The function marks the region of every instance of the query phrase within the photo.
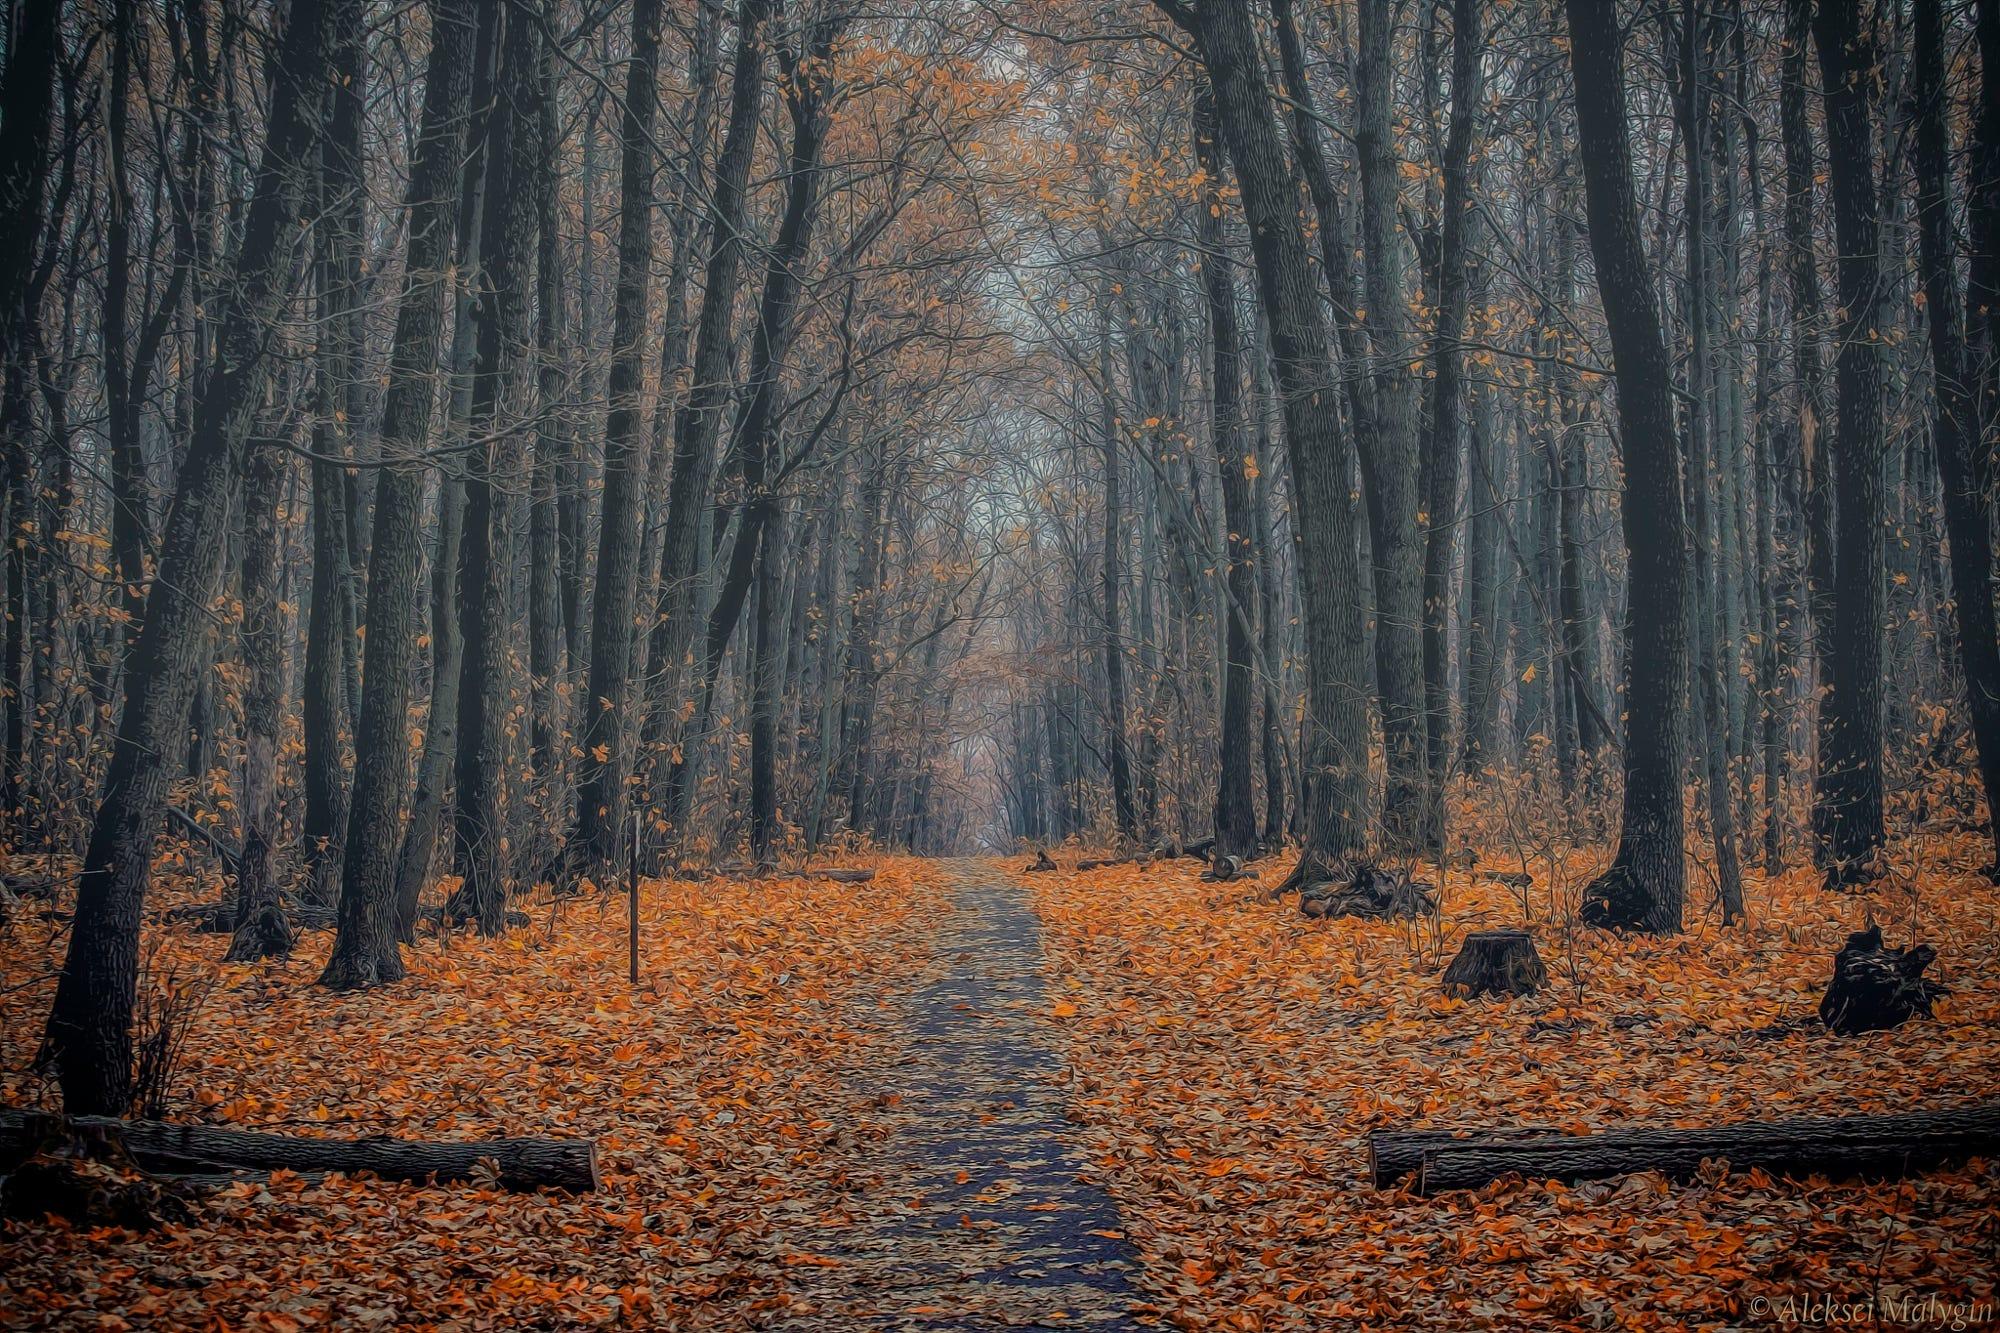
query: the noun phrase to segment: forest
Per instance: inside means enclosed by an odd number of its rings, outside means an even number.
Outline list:
[[[2000,50],[1999,0],[0,0],[0,1324],[16,1328],[1525,1329],[2000,1326]]]

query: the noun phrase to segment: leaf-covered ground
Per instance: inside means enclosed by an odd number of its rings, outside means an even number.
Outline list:
[[[1427,1201],[1368,1187],[1365,1133],[1384,1125],[1695,1123],[1958,1103],[1992,1095],[2000,1053],[2000,893],[1968,869],[1973,849],[1921,843],[1912,879],[1867,898],[1823,897],[1804,875],[1751,886],[1753,925],[1658,942],[1565,931],[1549,920],[1588,867],[1530,862],[1534,886],[1520,891],[1467,869],[1447,877],[1443,929],[1308,919],[1252,882],[1205,884],[1192,861],[1018,877],[1044,948],[1039,984],[988,1004],[952,996],[969,965],[964,872],[892,858],[864,885],[803,878],[647,886],[643,984],[626,984],[624,902],[535,905],[532,926],[501,941],[426,940],[405,983],[386,992],[336,998],[311,985],[329,940],[316,934],[289,964],[221,968],[186,1054],[172,1117],[318,1133],[454,1137],[572,1133],[597,1139],[605,1188],[589,1199],[291,1176],[231,1187],[183,1224],[146,1235],[17,1222],[0,1228],[0,1325],[99,1327],[888,1327],[975,1328],[1040,1307],[940,1281],[935,1299],[879,1239],[923,1234],[940,1209],[990,1228],[1023,1174],[1007,1163],[949,1174],[969,1199],[922,1184],[924,1125],[923,1005],[948,1016],[947,1037],[1031,1047],[1032,1082],[1063,1090],[1072,1148],[1119,1213],[1085,1233],[1132,1247],[1140,1320],[1196,1329],[1778,1327],[1787,1299],[1993,1301],[2000,1256],[2000,1178],[1985,1163],[1887,1186],[1772,1183],[1752,1173],[1675,1186],[1644,1176],[1570,1188],[1515,1182]],[[1894,942],[1931,941],[1953,992],[1934,1023],[1839,1041],[1809,1021],[1837,945],[1873,912]],[[62,947],[58,926],[29,916],[0,937],[0,1103],[44,1104],[49,1090],[28,1071]],[[1437,976],[1466,930],[1528,922],[1553,978],[1535,1000],[1460,1002],[1441,995]],[[153,922],[153,968],[213,969],[223,941]],[[1051,1301],[1036,1322],[1073,1327],[1089,1311]],[[194,889],[169,882],[155,911],[194,901]],[[980,1121],[1006,1122],[1010,1098]]]
[[[554,1327],[615,1323],[737,1328],[783,1310],[790,1273],[825,1262],[823,1233],[858,1206],[857,1171],[875,1131],[861,1090],[896,1058],[885,1015],[932,962],[928,946],[943,899],[917,863],[889,861],[864,885],[786,878],[755,883],[649,884],[643,901],[644,979],[636,994],[628,983],[624,900],[533,910],[534,926],[492,943],[459,935],[412,952],[411,979],[386,992],[334,997],[313,985],[331,938],[320,932],[286,965],[223,968],[191,1041],[172,1116],[311,1133],[474,1138],[511,1133],[595,1137],[605,1189],[588,1199],[332,1178],[233,1186],[190,1225],[144,1236],[9,1224],[0,1236],[0,1326],[94,1320],[89,1326],[267,1327],[403,1325]],[[0,976],[43,979],[0,996],[0,1101],[33,1104],[43,1089],[25,1074],[51,994],[49,926],[36,920],[0,939]],[[155,965],[213,963],[224,939],[154,927]]]
[[[1783,1185],[1748,1172],[1677,1187],[1649,1175],[1572,1187],[1514,1182],[1426,1201],[1369,1188],[1365,1134],[1375,1127],[1549,1124],[1581,1130],[1632,1122],[1703,1125],[1765,1117],[1915,1109],[1993,1097],[2000,1079],[2000,892],[1968,869],[1979,848],[1921,845],[1922,873],[1866,898],[1825,896],[1804,873],[1749,885],[1753,925],[1723,932],[1710,922],[1673,941],[1629,940],[1548,925],[1549,896],[1581,882],[1585,867],[1535,864],[1527,897],[1469,870],[1448,876],[1442,937],[1396,924],[1304,919],[1292,900],[1264,901],[1254,885],[1201,883],[1196,863],[1031,876],[1045,928],[1055,1016],[1070,1029],[1074,1112],[1088,1123],[1094,1160],[1145,1259],[1142,1283],[1182,1327],[1647,1328],[1776,1327],[1806,1300],[1982,1302],[1992,1323],[2000,1271],[2000,1164],[1982,1163],[1900,1184]],[[1838,945],[1873,912],[1892,942],[1931,941],[1953,992],[1934,1023],[1841,1040],[1811,1020]],[[1553,984],[1534,1000],[1463,1002],[1443,996],[1437,977],[1467,930],[1531,921]]]

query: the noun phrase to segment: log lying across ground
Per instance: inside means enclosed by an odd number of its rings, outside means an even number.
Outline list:
[[[97,1117],[64,1117],[0,1108],[0,1171],[8,1168],[49,1145],[69,1137],[96,1138],[122,1147],[142,1169],[169,1174],[204,1174],[230,1170],[371,1173],[384,1178],[406,1181],[466,1181],[483,1177],[488,1162],[498,1185],[520,1192],[552,1188],[584,1193],[598,1188],[594,1142],[586,1139],[510,1138],[458,1142],[412,1141],[381,1137],[358,1139],[313,1138],[216,1127]]]
[[[1411,1177],[1417,1194],[1477,1188],[1515,1172],[1528,1179],[1574,1182],[1654,1170],[1679,1181],[1694,1178],[1705,1160],[1726,1160],[1733,1170],[1760,1169],[1774,1176],[1889,1179],[1978,1157],[2000,1156],[2000,1102],[1946,1110],[1836,1118],[1806,1118],[1693,1129],[1637,1127],[1584,1136],[1528,1130],[1476,1131],[1464,1134],[1448,1130],[1376,1131],[1370,1135],[1371,1174],[1376,1188],[1390,1188]]]

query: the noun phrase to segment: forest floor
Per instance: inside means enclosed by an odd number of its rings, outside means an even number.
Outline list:
[[[1649,1175],[1569,1188],[1517,1181],[1429,1200],[1369,1187],[1365,1135],[1377,1126],[1696,1123],[1956,1104],[1992,1094],[2000,1055],[2000,892],[1971,870],[1977,851],[1966,841],[1906,841],[1902,881],[1865,898],[1820,895],[1805,872],[1750,884],[1752,924],[1725,932],[1704,921],[1674,941],[1625,940],[1550,923],[1583,863],[1530,862],[1536,886],[1518,892],[1467,870],[1446,876],[1442,928],[1308,919],[1252,881],[1203,883],[1195,861],[1019,876],[1021,864],[882,859],[862,885],[800,877],[647,884],[641,985],[627,984],[624,902],[534,903],[531,926],[498,941],[426,939],[405,982],[384,992],[334,997],[312,986],[330,939],[316,933],[288,963],[218,967],[223,941],[157,919],[215,890],[187,875],[163,874],[147,935],[152,973],[215,979],[183,1055],[170,1117],[313,1133],[451,1137],[579,1134],[597,1139],[604,1189],[588,1198],[283,1175],[227,1188],[184,1223],[145,1234],[10,1222],[0,1229],[0,1324],[9,1327],[842,1327],[1647,1328],[1783,1326],[1787,1301],[1983,1301],[1992,1316],[2000,1260],[2000,1166],[1980,1163],[1894,1184],[1790,1184],[1743,1172],[1675,1186]],[[1872,914],[1895,943],[1932,942],[1951,992],[1933,1023],[1836,1040],[1811,1021],[1835,949]],[[64,941],[61,925],[26,916],[0,937],[0,1104],[47,1105],[53,1094],[29,1069]],[[1437,975],[1466,930],[1529,922],[1552,978],[1532,1000],[1459,1002],[1440,993]]]

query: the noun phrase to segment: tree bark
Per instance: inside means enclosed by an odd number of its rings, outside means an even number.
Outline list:
[[[658,64],[662,7],[659,0],[634,0],[631,58],[623,110],[619,265],[614,298],[614,345],[608,385],[603,502],[592,611],[591,656],[585,702],[575,823],[568,839],[571,872],[610,865],[623,824],[625,749],[636,730],[628,725],[639,553],[644,528],[643,493],[652,442],[645,433],[642,399],[653,246],[653,132],[658,106]]]
[[[310,153],[322,72],[323,31],[352,0],[342,0],[319,13],[300,12],[288,23],[271,77],[271,101],[263,158],[237,258],[236,280],[220,294],[218,358],[198,393],[193,430],[162,540],[159,568],[132,656],[124,708],[82,868],[69,947],[48,1025],[44,1054],[59,1070],[66,1108],[73,1114],[123,1112],[131,1099],[133,1070],[132,1022],[136,995],[141,914],[150,876],[152,847],[162,819],[207,638],[207,615],[219,583],[227,530],[245,445],[268,372],[272,331],[287,293],[293,247],[312,177]]]
[[[14,829],[24,818],[27,714],[31,705],[24,686],[27,541],[21,536],[29,522],[32,412],[28,386],[33,350],[39,341],[34,266],[41,249],[47,167],[53,123],[54,79],[60,42],[60,6],[48,0],[22,6],[9,46],[4,85],[0,87],[0,300],[0,459],[4,459],[8,482],[0,491],[6,507],[5,533],[10,585],[6,674],[7,729],[0,755],[0,808]]]
[[[1375,1131],[1371,1136],[1371,1175],[1377,1188],[1388,1188],[1410,1177],[1416,1194],[1431,1195],[1454,1189],[1475,1189],[1514,1172],[1529,1180],[1583,1181],[1642,1171],[1658,1172],[1673,1180],[1695,1179],[1704,1161],[1726,1161],[1733,1171],[1760,1169],[1776,1176],[1892,1179],[2000,1151],[2000,1106],[1985,1104],[1950,1110],[1835,1118],[1798,1119],[1692,1129],[1635,1127],[1588,1135],[1473,1131],[1462,1139],[1449,1131]]]
[[[1833,482],[1827,463],[1824,328],[1825,316],[1813,234],[1813,201],[1818,169],[1808,121],[1806,75],[1810,42],[1812,0],[1788,0],[1780,92],[1781,135],[1785,164],[1785,229],[1797,400],[1792,446],[1799,490],[1807,592],[1806,602],[1815,637],[1832,634],[1834,569]]]
[[[364,15],[351,5],[327,35],[328,83],[320,157],[320,215],[313,230],[318,286],[317,398],[311,467],[312,585],[302,703],[306,809],[301,831],[306,853],[308,903],[320,911],[334,908],[342,871],[348,813],[344,725],[351,721],[345,701],[350,656],[355,650],[349,532],[347,460],[360,397],[354,393],[361,336],[360,291],[365,195],[362,132],[366,69]]]
[[[396,933],[396,870],[409,783],[409,709],[417,649],[416,606],[420,584],[424,469],[418,461],[427,440],[442,346],[449,275],[458,223],[463,127],[470,100],[474,15],[471,0],[431,0],[432,48],[428,59],[422,124],[408,190],[409,238],[381,435],[385,469],[377,488],[368,591],[363,703],[355,738],[356,761],[334,947],[319,982],[339,991],[395,982],[404,975]]]
[[[1267,556],[1253,543],[1257,532],[1250,488],[1256,460],[1245,454],[1241,415],[1241,335],[1237,325],[1235,284],[1222,221],[1226,176],[1212,91],[1202,84],[1195,94],[1193,136],[1203,189],[1196,199],[1197,238],[1210,341],[1211,430],[1223,501],[1225,574],[1222,607],[1225,625],[1213,833],[1219,855],[1250,858],[1258,841],[1251,777],[1252,661],[1252,616],[1256,601],[1257,561]]]
[[[468,454],[459,595],[460,634],[463,642],[455,774],[454,842],[464,897],[483,935],[502,934],[513,872],[507,790],[511,670],[508,650],[512,617],[513,498],[523,483],[528,320],[527,281],[536,224],[532,179],[538,156],[533,98],[538,66],[539,27],[535,14],[511,9],[502,21],[503,36],[487,150],[487,186],[476,289],[477,337],[469,419],[473,447]]]
[[[430,642],[430,693],[423,752],[396,870],[396,931],[399,942],[413,943],[420,900],[432,872],[456,762],[463,647],[459,618],[460,570],[466,491],[461,479],[446,470],[438,479],[436,537],[431,569]],[[469,125],[457,222],[457,283],[454,289],[450,395],[446,437],[448,450],[463,451],[468,443],[476,336],[473,301],[485,204],[488,139],[491,115]],[[499,37],[500,6],[480,6],[474,45],[471,108],[485,107],[491,99]]]
[[[107,445],[111,476],[111,563],[118,573],[128,650],[138,631],[144,607],[145,550],[150,538],[150,513],[140,436],[142,399],[134,390],[128,322],[133,263],[130,240],[132,204],[129,165],[130,72],[141,7],[135,0],[121,0],[113,6],[109,87],[105,111],[106,153],[105,269],[100,320],[103,351],[102,374],[105,389]]]
[[[1834,618],[1826,649],[1830,678],[1814,820],[1820,863],[1831,887],[1865,883],[1878,875],[1877,857],[1883,842],[1882,721],[1884,586],[1882,450],[1883,440],[1884,346],[1881,336],[1882,279],[1872,104],[1878,59],[1859,21],[1856,0],[1822,0],[1815,23],[1826,110],[1830,184],[1838,243],[1839,349],[1836,364],[1838,422],[1833,451],[1835,506]]]
[[[695,734],[707,732],[715,688],[727,648],[751,594],[762,578],[757,561],[767,557],[764,529],[779,518],[775,487],[788,460],[772,458],[772,442],[780,420],[783,371],[811,252],[832,83],[828,71],[832,47],[847,19],[842,9],[823,10],[796,48],[780,50],[785,100],[792,131],[784,209],[770,247],[741,409],[719,479],[722,487],[739,491],[740,520],[713,597],[695,673]],[[672,764],[667,789],[667,817],[677,831],[689,823],[697,751],[684,741]],[[718,497],[711,522],[718,542],[730,505]],[[759,665],[753,631],[749,668],[754,693]],[[752,768],[764,762],[752,727]],[[775,725],[765,738],[775,740]]]
[[[1713,305],[1718,296],[1708,237],[1710,202],[1706,171],[1709,152],[1708,77],[1704,69],[1705,26],[1696,0],[1685,0],[1681,27],[1680,118],[1686,168],[1687,287],[1691,346],[1687,440],[1693,547],[1691,628],[1693,638],[1691,695],[1699,712],[1698,735],[1723,924],[1735,923],[1743,914],[1742,881],[1728,774],[1728,728],[1721,652],[1724,613],[1711,480],[1718,470],[1713,457],[1715,443],[1708,428],[1720,387],[1710,333],[1723,322]]]
[[[1355,145],[1362,191],[1360,230],[1367,297],[1366,319],[1376,403],[1375,447],[1360,451],[1374,565],[1376,673],[1387,779],[1381,811],[1383,837],[1391,847],[1414,851],[1436,846],[1437,834],[1427,820],[1442,811],[1428,801],[1422,633],[1424,552],[1419,530],[1420,472],[1418,401],[1405,278],[1406,244],[1397,224],[1400,202],[1397,150],[1390,131],[1391,6],[1388,0],[1362,0],[1359,10]]]
[[[702,306],[697,325],[691,385],[675,419],[675,440],[668,509],[662,541],[654,650],[648,655],[661,689],[653,708],[669,711],[695,637],[701,556],[701,517],[722,419],[731,399],[732,332],[745,243],[749,175],[764,97],[765,25],[772,13],[772,0],[740,0],[730,108],[710,202],[710,244]]]
[[[1241,6],[1202,4],[1188,19],[1213,89],[1225,143],[1238,176],[1268,325],[1275,376],[1281,395],[1294,490],[1294,528],[1307,647],[1308,706],[1300,777],[1305,786],[1304,847],[1294,878],[1303,883],[1322,878],[1365,844],[1369,805],[1365,700],[1367,690],[1355,520],[1348,481],[1352,460],[1340,433],[1326,320],[1306,253],[1296,194],[1272,117],[1271,95],[1250,14]]]
[[[1111,319],[1109,291],[1102,296],[1098,354],[1099,433],[1103,476],[1103,534],[1100,569],[1102,627],[1101,655],[1105,686],[1105,722],[1106,762],[1111,781],[1118,836],[1127,843],[1137,838],[1137,829],[1127,737],[1127,695],[1124,668],[1124,634],[1120,604],[1123,576],[1121,561],[1123,539],[1119,434],[1122,427],[1116,404],[1111,356]]]
[[[1586,889],[1582,916],[1587,923],[1665,934],[1681,930],[1685,892],[1682,785],[1685,694],[1688,677],[1688,565],[1679,448],[1675,433],[1669,363],[1638,220],[1632,180],[1622,52],[1615,9],[1596,0],[1567,0],[1579,139],[1584,169],[1590,238],[1615,364],[1624,466],[1623,520],[1628,559],[1629,666],[1623,809],[1619,845],[1611,869]]]
[[[1472,222],[1472,150],[1475,117],[1484,93],[1481,74],[1482,0],[1453,0],[1451,110],[1443,164],[1444,185],[1438,263],[1439,302],[1430,350],[1432,403],[1429,446],[1424,454],[1424,504],[1428,516],[1422,584],[1423,626],[1422,644],[1427,778],[1422,829],[1426,846],[1441,848],[1445,832],[1444,797],[1452,758],[1449,619],[1452,559],[1458,526],[1462,396],[1462,338],[1470,303],[1469,232]]]
[[[554,783],[564,766],[562,734],[566,675],[563,653],[576,607],[564,598],[580,596],[579,554],[572,539],[583,521],[582,511],[580,450],[565,402],[571,381],[564,315],[561,212],[561,133],[557,123],[560,83],[554,43],[543,43],[537,75],[536,119],[540,166],[534,183],[537,220],[535,345],[539,402],[531,484],[529,558],[529,661],[531,697],[530,746],[533,771],[541,784]]]
[[[1992,584],[1993,556],[1990,511],[1975,475],[1973,442],[1979,433],[1975,383],[1966,345],[1952,228],[1949,171],[1951,148],[1944,110],[1943,24],[1939,0],[1916,0],[1912,82],[1916,113],[1914,159],[1921,258],[1937,403],[1932,433],[1950,542],[1950,569],[1968,714],[1989,812],[2000,811],[2000,635],[1996,631]],[[1994,872],[2000,876],[2000,819],[1989,818],[1989,833],[1995,841]],[[2000,70],[1989,70],[1982,77],[2000,84]]]
[[[245,962],[288,953],[292,939],[275,870],[278,823],[278,753],[281,736],[284,684],[278,517],[287,460],[278,441],[252,440],[248,461],[241,571],[244,763],[240,790],[242,828],[233,937],[226,956],[229,962]],[[281,415],[267,406],[267,420]]]
[[[356,1139],[316,1138],[216,1127],[92,1116],[58,1117],[39,1113],[0,1109],[0,1160],[15,1162],[44,1143],[72,1136],[118,1144],[141,1168],[164,1173],[210,1173],[221,1170],[369,1173],[384,1179],[421,1183],[479,1181],[490,1172],[499,1185],[510,1190],[562,1189],[580,1193],[598,1188],[594,1141],[585,1139],[509,1138],[455,1142],[410,1141],[381,1136]]]

